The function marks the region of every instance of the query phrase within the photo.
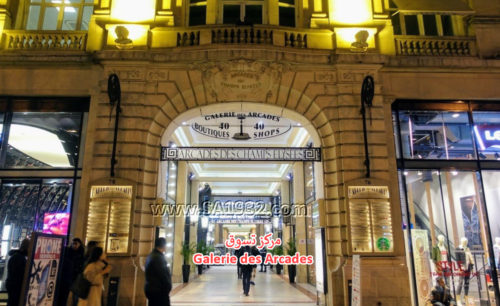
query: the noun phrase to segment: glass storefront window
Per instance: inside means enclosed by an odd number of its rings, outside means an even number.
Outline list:
[[[8,251],[13,248],[18,248],[21,241],[25,238],[29,238],[33,230],[40,232],[64,235],[68,234],[73,188],[73,179],[16,179],[14,180],[3,180],[0,189],[0,218],[2,221],[0,228],[2,239],[0,250],[0,275],[4,281],[5,263],[8,258]],[[2,280],[0,287],[4,290],[4,284]]]
[[[479,158],[483,160],[500,160],[500,112],[473,112],[474,128],[474,133],[475,135]]]
[[[315,190],[314,169],[314,163],[312,162],[304,162],[304,176],[305,190],[305,194],[306,204],[311,202],[315,200]]]
[[[432,287],[436,284],[437,277],[444,277],[446,283],[456,300],[464,302],[465,298],[472,299],[478,305],[486,301],[490,302],[494,295],[484,284],[491,282],[488,247],[489,235],[480,178],[478,172],[472,171],[407,170],[402,171],[405,183],[406,199],[408,212],[409,230],[413,249],[414,279],[417,290],[418,304],[423,305],[428,298]]]
[[[399,111],[399,118],[402,154],[404,159],[463,160],[474,159],[475,157],[472,138],[471,125],[469,121],[467,112],[427,111]]]
[[[81,113],[39,113],[24,112],[22,113],[13,113],[6,137],[8,141],[5,154],[5,168],[71,168],[75,167],[79,148],[81,118]]]

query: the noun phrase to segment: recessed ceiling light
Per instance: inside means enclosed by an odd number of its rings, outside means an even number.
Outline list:
[[[455,114],[453,114],[452,117],[455,118],[459,117],[461,115],[457,113]]]
[[[182,125],[186,125],[186,122],[183,122]]]
[[[299,123],[297,123],[297,126],[301,126],[301,124]]]

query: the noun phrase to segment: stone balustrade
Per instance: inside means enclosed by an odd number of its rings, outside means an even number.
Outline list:
[[[476,45],[476,37],[436,37],[414,36],[395,36],[397,55],[424,56],[477,56]]]
[[[2,50],[15,50],[38,51],[48,50],[69,51],[84,51],[85,49],[87,36],[87,31],[35,31],[13,30],[5,30],[3,32],[4,36],[2,44]]]
[[[273,45],[273,32],[271,29],[261,28],[256,28],[249,26],[245,26],[241,27],[224,27],[216,29],[212,29],[212,44],[257,44],[264,45],[262,44]]]

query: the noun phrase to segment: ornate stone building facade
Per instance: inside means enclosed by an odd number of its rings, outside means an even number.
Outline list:
[[[420,303],[408,241],[404,230],[408,224],[404,190],[400,186],[396,149],[399,133],[393,129],[393,103],[397,101],[497,101],[500,96],[500,0],[440,1],[369,0],[239,1],[214,0],[200,1],[143,0],[51,1],[0,0],[0,99],[16,102],[18,98],[30,104],[22,112],[37,112],[36,101],[58,99],[69,104],[80,103],[81,98],[88,98],[87,118],[81,132],[85,139],[80,165],[76,169],[70,237],[87,237],[92,187],[110,184],[132,186],[130,246],[124,256],[111,256],[112,276],[121,276],[120,305],[144,305],[142,260],[152,249],[157,224],[149,206],[161,196],[160,146],[167,146],[174,129],[207,107],[219,111],[238,109],[265,111],[302,122],[317,136],[316,146],[322,149],[322,198],[324,202],[323,225],[326,230],[328,293],[321,298],[325,305],[348,305],[353,255],[358,253],[353,243],[348,188],[366,177],[363,129],[360,113],[362,80],[371,75],[375,82],[375,94],[369,116],[368,137],[371,179],[389,187],[394,249],[388,254],[362,253],[362,305],[406,305]],[[116,107],[110,107],[107,89],[110,74],[117,74],[121,83],[121,119],[118,132],[116,176],[109,177]],[[0,171],[2,179],[48,176],[53,174],[34,174],[6,167]],[[182,263],[174,258],[173,279],[180,282]],[[175,236],[182,240],[185,220],[175,222]],[[239,16],[228,8],[230,4],[239,7]],[[184,192],[177,194],[177,205],[182,203]],[[305,229],[297,228],[297,237],[305,234]],[[493,245],[489,232],[486,245]],[[258,14],[249,14],[256,6]],[[178,170],[187,171],[181,163]]]

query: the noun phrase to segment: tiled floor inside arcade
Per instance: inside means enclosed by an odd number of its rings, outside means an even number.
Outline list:
[[[170,296],[172,305],[192,306],[205,305],[219,305],[230,306],[243,304],[247,306],[260,305],[285,305],[292,304],[298,306],[311,306],[316,305],[316,295],[310,287],[315,287],[305,284],[290,284],[287,278],[277,275],[275,271],[257,272],[255,286],[251,286],[250,292],[248,297],[243,295],[242,285],[242,281],[237,278],[236,266],[213,266],[208,269],[200,276],[186,284],[176,284]]]

